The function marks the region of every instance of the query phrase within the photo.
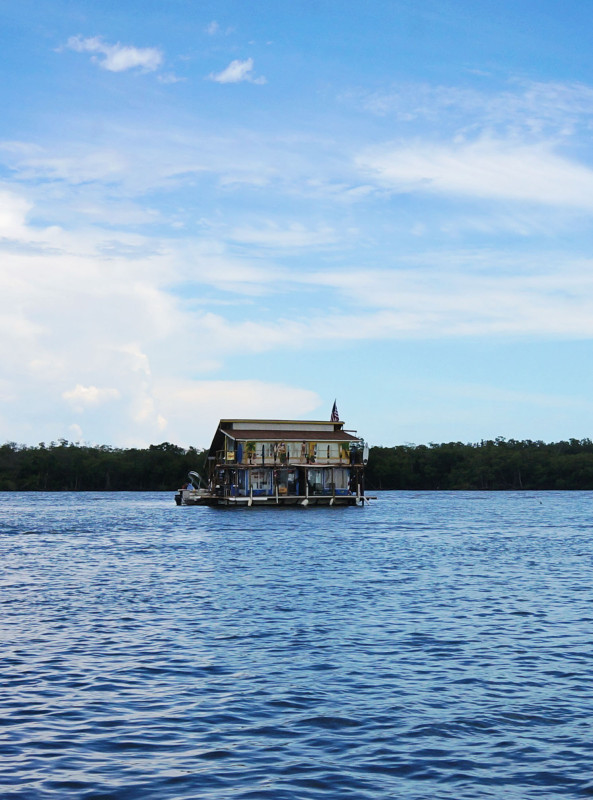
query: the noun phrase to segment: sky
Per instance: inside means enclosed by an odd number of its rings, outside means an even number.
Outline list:
[[[335,398],[341,418],[373,446],[508,438],[552,441],[593,435],[593,59],[590,46],[593,6],[573,0],[301,0],[116,0],[0,0],[0,440],[30,445],[57,440],[138,448],[162,442],[207,448],[219,418],[329,419]]]

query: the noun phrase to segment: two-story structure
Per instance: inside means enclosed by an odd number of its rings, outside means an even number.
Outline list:
[[[364,468],[368,451],[362,439],[352,432],[344,430],[342,421],[307,421],[224,419],[219,423],[208,454],[208,473],[204,489],[191,491],[183,491],[176,497],[180,504],[237,505],[352,505],[364,502]]]

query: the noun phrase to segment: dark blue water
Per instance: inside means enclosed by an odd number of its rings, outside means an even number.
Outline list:
[[[337,798],[428,800],[566,798],[593,796],[593,493],[391,493],[367,508],[247,509],[226,511],[174,506],[172,494],[0,494],[0,798],[8,799],[117,798],[151,800],[309,800]]]

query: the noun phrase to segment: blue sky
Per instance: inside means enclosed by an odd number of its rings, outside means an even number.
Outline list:
[[[242,2],[26,0],[0,3],[2,113],[0,123],[0,440],[31,444],[59,439],[122,446],[162,442],[207,446],[220,416],[327,419],[335,397],[342,418],[373,444],[473,441],[497,436],[551,440],[592,436],[593,409],[590,358],[593,333],[593,64],[589,41],[593,9],[577,2],[403,2]]]

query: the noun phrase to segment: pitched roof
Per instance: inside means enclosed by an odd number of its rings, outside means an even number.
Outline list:
[[[270,440],[275,441],[322,441],[332,442],[334,441],[353,442],[360,441],[359,437],[354,436],[342,430],[336,431],[325,431],[297,430],[293,431],[281,430],[259,430],[255,429],[249,430],[242,430],[226,429],[221,427],[220,430],[226,435],[235,440],[246,441],[244,440],[266,441]]]

